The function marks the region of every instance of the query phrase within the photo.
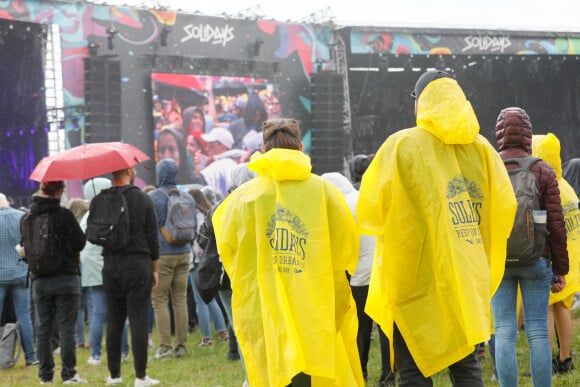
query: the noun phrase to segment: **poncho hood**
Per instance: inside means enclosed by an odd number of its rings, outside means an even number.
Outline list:
[[[562,165],[560,155],[561,148],[559,139],[552,133],[548,133],[547,135],[532,135],[532,154],[540,158],[550,165],[554,170],[557,178],[559,182],[562,178]]]
[[[293,180],[305,180],[310,174],[312,168],[309,156],[300,151],[280,148],[274,148],[265,153],[255,153],[252,157],[248,165],[248,169],[257,173],[258,175],[267,176],[276,181]]]
[[[446,144],[472,144],[479,133],[480,127],[471,103],[467,100],[465,95],[456,80],[449,78],[440,78],[429,83],[421,93],[418,100],[416,122],[417,126],[431,133]]]

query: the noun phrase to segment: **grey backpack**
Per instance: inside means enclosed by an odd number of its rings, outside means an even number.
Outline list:
[[[0,369],[4,369],[13,367],[18,362],[21,352],[19,328],[17,323],[7,323],[0,328]]]
[[[535,176],[530,170],[533,164],[540,160],[539,158],[528,156],[529,157],[507,159],[503,160],[505,164],[512,163],[518,163],[518,168],[508,171],[517,201],[517,209],[514,224],[509,238],[507,242],[507,254],[506,267],[518,267],[530,265],[534,263],[542,256],[544,248],[547,231],[546,224],[540,224],[534,223],[533,215],[533,211],[540,209],[538,196],[539,188],[537,180]]]
[[[161,233],[169,244],[176,245],[183,245],[191,243],[195,237],[197,221],[196,214],[196,205],[195,201],[189,199],[179,190],[174,188],[167,193],[163,189],[158,189],[168,197],[167,206],[167,210],[165,223],[161,228]]]

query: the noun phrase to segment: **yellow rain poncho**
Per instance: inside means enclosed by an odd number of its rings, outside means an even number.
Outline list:
[[[580,291],[580,211],[578,205],[579,200],[573,188],[562,176],[562,167],[560,155],[560,143],[557,137],[551,133],[545,135],[533,135],[532,140],[532,145],[533,155],[541,158],[553,168],[557,177],[566,228],[567,240],[567,247],[569,255],[569,272],[565,277],[566,281],[566,285],[562,291],[557,293],[550,292],[550,305],[562,301],[568,309],[572,306],[575,293]]]
[[[365,311],[378,323],[393,343],[393,322],[397,325],[420,371],[427,378],[472,353],[476,344],[487,341],[492,330],[491,299],[503,276],[506,256],[506,242],[512,227],[517,204],[506,169],[500,157],[486,139],[479,135],[479,124],[471,106],[455,80],[446,77],[430,82],[420,95],[417,110],[417,127],[400,131],[389,137],[379,150],[363,177],[356,212],[362,232],[377,235],[377,247]]]
[[[275,387],[288,385],[296,374],[302,372],[312,376],[312,386],[364,386],[356,341],[358,323],[355,306],[345,272],[353,273],[357,266],[359,237],[353,217],[340,191],[318,176],[311,174],[310,158],[300,151],[285,149],[273,149],[263,154],[255,153],[248,167],[259,176],[242,185],[226,198],[216,211],[213,220],[219,253],[230,279],[233,293],[232,304],[235,331],[245,362],[250,386],[256,387]]]

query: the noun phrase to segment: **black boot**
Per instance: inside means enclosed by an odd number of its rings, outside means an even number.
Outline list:
[[[571,357],[562,361],[558,359],[558,372],[561,373],[567,373],[571,372],[574,368],[574,365]]]

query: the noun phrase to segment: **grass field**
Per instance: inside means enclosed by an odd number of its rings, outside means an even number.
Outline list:
[[[153,351],[150,351],[148,370],[149,376],[161,380],[164,386],[225,387],[240,387],[244,379],[239,361],[229,361],[225,359],[228,349],[228,343],[218,342],[211,348],[199,348],[200,335],[199,330],[192,333],[188,340],[188,356],[181,359],[172,358],[160,360],[153,359]],[[14,368],[0,371],[0,386],[27,386],[39,384],[36,367],[25,367],[23,356]],[[101,366],[97,367],[87,365],[87,360],[90,355],[90,350],[86,349],[77,350],[78,373],[92,385],[104,385],[104,381],[108,374],[105,357]],[[518,339],[517,348],[519,364],[519,386],[532,386],[531,377],[521,376],[525,370],[529,370],[529,355],[525,335],[522,331]],[[380,375],[380,359],[378,335],[374,335],[368,367],[369,375],[367,386],[374,386]],[[580,386],[580,359],[575,357],[577,369],[566,375],[558,375],[553,378],[553,386]],[[498,382],[492,382],[492,362],[486,347],[487,356],[483,364],[484,368],[484,380],[486,386],[499,386]],[[134,380],[134,374],[131,357],[129,362],[123,363],[122,372],[124,386],[133,386]],[[580,347],[580,310],[575,310],[574,315],[574,337],[573,350],[577,354]],[[433,377],[435,386],[451,386],[446,370]],[[56,366],[55,384],[61,384],[60,373],[60,359],[58,354],[55,358]]]

